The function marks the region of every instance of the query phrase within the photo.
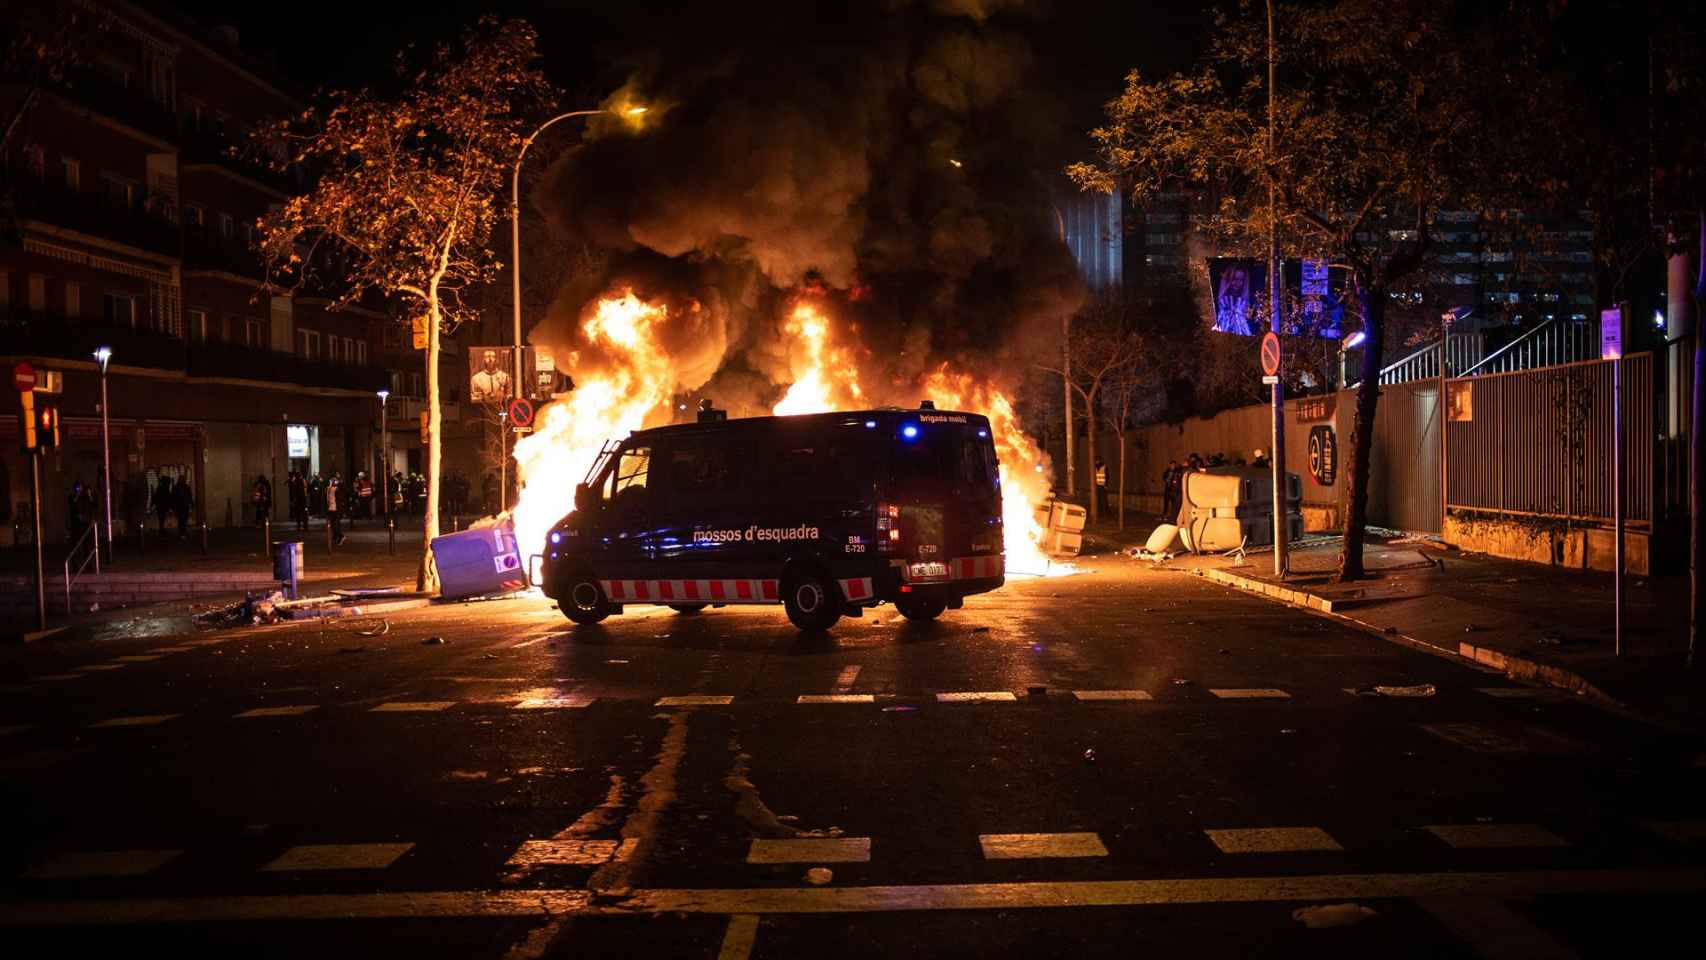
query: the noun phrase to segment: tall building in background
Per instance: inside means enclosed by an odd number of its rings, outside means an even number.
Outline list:
[[[195,492],[194,522],[216,526],[246,522],[251,484],[262,474],[274,480],[276,513],[283,513],[283,478],[292,469],[351,477],[378,467],[378,389],[392,390],[394,466],[403,470],[419,461],[416,416],[424,393],[414,353],[386,312],[373,306],[333,309],[329,297],[268,290],[255,248],[255,222],[302,186],[237,148],[260,125],[301,111],[303,104],[266,66],[244,55],[235,29],[202,27],[159,5],[103,0],[79,5],[99,15],[82,44],[81,65],[40,89],[0,154],[0,187],[9,205],[7,229],[0,239],[0,363],[32,362],[61,407],[65,444],[44,463],[44,530],[50,540],[64,535],[67,491],[75,481],[99,487],[102,460],[96,347],[109,346],[114,519],[121,536],[145,520],[148,482],[184,474]],[[19,516],[27,518],[28,472],[18,450],[16,417],[3,416],[0,427],[0,544],[13,541]],[[0,78],[0,103],[9,115],[32,89],[27,74]],[[55,4],[19,14],[49,24],[66,14]],[[460,357],[446,357],[447,384],[459,384]],[[448,432],[458,432],[459,407],[447,403]]]

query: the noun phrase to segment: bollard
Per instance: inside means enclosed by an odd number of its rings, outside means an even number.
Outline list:
[[[208,554],[209,546],[208,540],[209,526],[204,522],[200,525],[201,541],[201,552],[204,556]]]
[[[325,526],[326,536],[326,546],[329,554],[333,551],[332,522],[328,513]]]
[[[270,554],[271,548],[270,523],[270,517],[263,517],[263,523],[262,527],[263,537],[263,554]]]
[[[394,518],[388,511],[387,516],[388,540],[388,552],[393,555],[395,554],[395,527]]]

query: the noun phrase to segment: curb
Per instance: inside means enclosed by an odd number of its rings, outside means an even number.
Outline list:
[[[1466,643],[1459,643],[1455,649],[1408,636],[1335,611],[1334,601],[1314,594],[1217,569],[1210,568],[1191,571],[1195,575],[1247,592],[1271,598],[1287,604],[1324,613],[1384,639],[1396,640],[1434,655],[1464,661],[1497,671],[1511,679],[1539,684],[1563,690],[1609,710],[1665,726],[1671,725],[1606,694],[1584,677],[1570,670]]]

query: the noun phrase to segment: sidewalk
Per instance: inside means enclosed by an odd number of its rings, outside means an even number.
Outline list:
[[[167,618],[187,616],[191,607],[274,587],[272,559],[259,528],[231,528],[209,531],[206,553],[197,530],[187,540],[151,535],[140,548],[134,538],[115,542],[115,555],[97,576],[89,566],[73,583],[72,617],[66,615],[63,583],[65,544],[50,544],[45,551],[49,628],[69,623],[90,624],[114,620],[117,610],[130,609],[129,620],[141,605],[154,601],[151,611]],[[273,541],[301,540],[304,545],[304,590],[322,593],[340,587],[414,587],[420,549],[420,518],[399,517],[394,554],[390,552],[383,518],[345,526],[346,542],[329,548],[323,519],[315,519],[304,534],[291,523],[272,527]],[[5,583],[6,603],[0,606],[0,635],[20,635],[35,628],[32,588],[33,551],[27,547],[0,549],[0,583]]]
[[[1606,573],[1565,569],[1458,552],[1431,541],[1374,538],[1372,534],[1364,552],[1369,579],[1348,584],[1335,582],[1341,541],[1337,536],[1308,538],[1290,551],[1288,576],[1274,577],[1271,552],[1251,553],[1242,560],[1218,556],[1183,556],[1166,565],[1347,620],[1365,629],[1500,670],[1512,678],[1550,685],[1662,723],[1706,731],[1706,666],[1684,670],[1687,639],[1686,576],[1626,577],[1623,651],[1615,650],[1614,577]]]

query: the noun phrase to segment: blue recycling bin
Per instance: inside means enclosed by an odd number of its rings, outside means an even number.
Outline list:
[[[512,525],[506,521],[491,526],[467,530],[438,537],[431,542],[440,582],[440,599],[454,599],[499,594],[521,590],[527,586],[527,577],[522,564]]]

